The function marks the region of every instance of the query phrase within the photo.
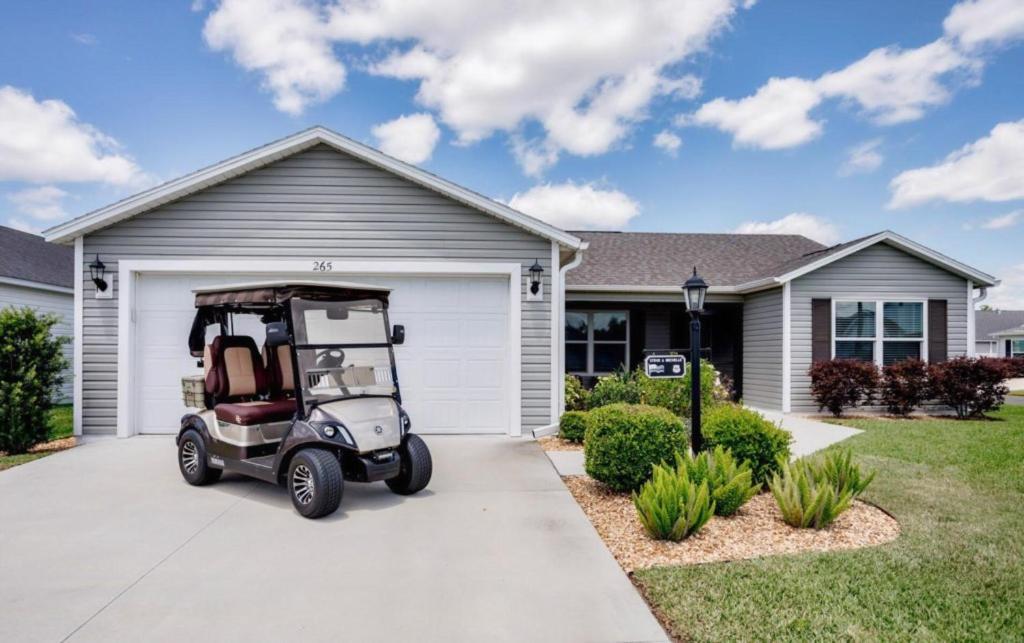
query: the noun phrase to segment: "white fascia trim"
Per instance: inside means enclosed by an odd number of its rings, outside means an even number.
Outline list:
[[[36,281],[7,277],[0,277],[0,284],[3,284],[32,289],[40,290],[64,294],[74,294],[75,290],[73,287],[71,288],[54,285]]]
[[[304,260],[263,261],[259,260],[121,260],[118,265],[118,350],[117,437],[131,437],[135,413],[132,371],[134,356],[135,328],[134,310],[137,275],[141,273],[187,274],[198,273],[311,274],[311,262]],[[521,263],[507,262],[498,263],[425,261],[354,261],[332,260],[332,274],[356,273],[370,275],[415,275],[420,276],[471,275],[503,275],[509,279],[509,340],[508,345],[509,435],[516,438],[522,436],[522,294],[519,286],[523,269]]]
[[[791,283],[787,282],[783,285],[782,296],[782,327],[782,412],[787,413],[791,412],[792,404],[792,332],[791,309]]]
[[[484,212],[513,225],[571,248],[578,248],[583,244],[582,240],[560,229],[437,176],[323,127],[318,126],[300,132],[155,187],[123,200],[44,231],[44,236],[47,242],[65,243],[77,236],[89,233],[163,204],[182,197],[322,143]]]
[[[682,295],[682,285],[676,286],[647,286],[625,285],[567,285],[566,290],[572,292],[611,292],[634,293],[674,293]],[[708,290],[708,294],[728,294],[740,292],[738,287],[734,286],[710,286]]]
[[[83,346],[84,310],[84,237],[77,237],[74,242],[74,283],[73,294],[74,298],[73,323],[73,434],[80,437],[83,432]]]

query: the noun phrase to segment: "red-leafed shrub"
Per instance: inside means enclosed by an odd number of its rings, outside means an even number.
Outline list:
[[[812,395],[819,406],[819,411],[826,408],[836,417],[840,416],[845,408],[853,408],[860,404],[869,404],[879,384],[879,374],[874,364],[858,360],[848,359],[835,359],[828,361],[821,361],[812,365],[808,372],[811,378],[811,389]]]
[[[1003,369],[1006,378],[1024,378],[1024,357],[1016,357],[1012,358],[1006,357],[999,357],[991,358],[987,357],[981,359],[988,363],[993,364]]]
[[[929,395],[928,380],[928,368],[925,362],[914,358],[909,358],[884,367],[882,375],[881,392],[881,401],[886,407],[889,413],[896,415],[905,416],[928,399]]]
[[[1006,377],[1006,368],[1001,364],[990,359],[980,358],[957,357],[950,360],[929,366],[929,377],[931,393],[936,400],[954,409],[959,418],[977,417],[1002,405],[1009,390],[1002,382]]]

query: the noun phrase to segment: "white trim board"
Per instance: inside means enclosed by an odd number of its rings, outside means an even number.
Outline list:
[[[792,357],[791,290],[791,283],[787,282],[783,285],[782,298],[782,391],[781,405],[783,412],[787,413],[791,412],[792,404]]]
[[[84,237],[77,237],[74,243],[74,273],[73,348],[73,434],[81,437],[83,430],[83,342],[84,320]]]
[[[311,148],[319,144],[323,144],[453,199],[522,229],[571,248],[586,247],[582,240],[556,227],[437,176],[321,126],[316,126],[246,152],[86,214],[44,231],[46,242],[66,243],[78,236],[90,233],[159,206]]]
[[[310,262],[303,260],[268,261],[264,260],[121,260],[118,265],[119,290],[118,316],[117,436],[122,438],[134,435],[134,392],[132,374],[135,354],[135,291],[138,275],[145,273],[172,274],[299,274],[307,276],[312,272]],[[521,312],[522,296],[519,288],[522,266],[518,263],[437,262],[425,261],[398,262],[394,261],[348,261],[327,259],[333,262],[332,274],[443,276],[506,276],[509,280],[509,307],[508,378],[510,390],[509,401],[509,435],[516,438],[522,435],[521,413],[522,397],[522,316]]]
[[[30,289],[41,290],[51,292],[71,295],[75,292],[74,287],[70,288],[36,281],[7,277],[0,277],[0,284],[15,286]]]

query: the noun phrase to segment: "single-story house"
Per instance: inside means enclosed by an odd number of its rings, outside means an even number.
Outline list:
[[[980,356],[1001,357],[1024,356],[1024,311],[994,310],[977,310],[976,315],[976,354]]]
[[[181,376],[201,372],[187,347],[195,287],[259,279],[345,279],[392,287],[391,322],[408,328],[406,343],[396,349],[403,399],[419,433],[497,433],[515,436],[556,422],[564,405],[563,372],[597,375],[623,363],[634,364],[646,350],[687,347],[677,327],[682,307],[679,286],[695,264],[710,283],[706,353],[734,378],[745,401],[768,408],[810,410],[805,373],[812,356],[839,354],[882,360],[914,353],[933,360],[967,352],[973,347],[971,306],[977,290],[996,284],[996,279],[888,231],[828,249],[802,237],[569,233],[322,127],[314,127],[156,187],[48,230],[46,240],[75,246],[76,433],[120,435],[175,432],[184,409],[179,384]],[[104,265],[106,290],[93,284],[88,264]],[[536,289],[531,270],[537,264],[543,271]]]
[[[39,236],[0,225],[0,307],[30,307],[40,313],[56,315],[59,320],[53,330],[55,335],[73,338],[73,324],[74,296],[73,279],[74,269],[72,248],[47,243]],[[58,403],[72,400],[73,388],[73,368],[69,367],[64,376],[64,383],[55,396]],[[64,356],[71,364],[74,352],[71,343],[64,346]]]

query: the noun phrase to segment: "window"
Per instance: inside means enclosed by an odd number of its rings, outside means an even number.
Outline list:
[[[566,372],[587,375],[605,374],[612,372],[628,363],[628,311],[566,311],[565,340]]]
[[[1024,339],[1015,339],[1011,340],[1010,349],[1010,357],[1024,357]]]
[[[849,358],[873,362],[881,366],[890,364],[909,358],[927,359],[925,328],[926,301],[834,301],[833,354],[835,358]]]

